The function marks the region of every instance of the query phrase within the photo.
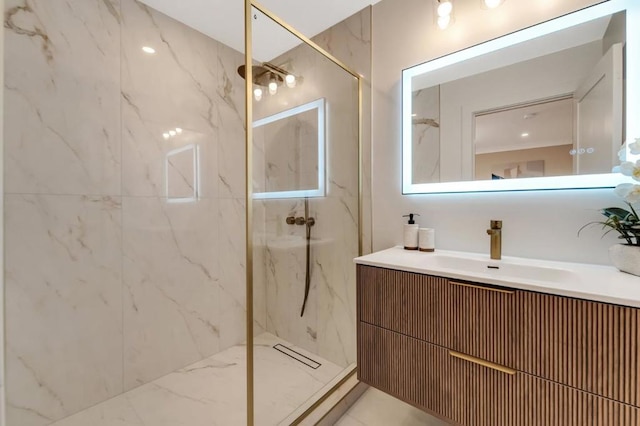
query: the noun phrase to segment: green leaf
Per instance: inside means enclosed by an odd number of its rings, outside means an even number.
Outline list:
[[[609,207],[601,210],[601,213],[605,216],[609,218],[615,218],[619,220],[626,220],[630,217],[635,217],[632,213],[624,209],[617,207]]]

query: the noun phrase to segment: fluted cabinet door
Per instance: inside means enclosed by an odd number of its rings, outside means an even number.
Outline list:
[[[359,380],[433,414],[440,415],[449,410],[449,385],[442,380],[446,376],[447,350],[410,337],[361,322],[358,331],[358,376]]]
[[[450,357],[448,366],[444,370],[449,372],[449,376],[444,380],[449,382],[452,389],[449,409],[442,414],[458,424],[468,426],[636,426],[640,424],[640,409],[586,392],[516,371],[510,374],[461,359]]]
[[[522,335],[523,345],[518,370],[608,398],[640,407],[640,317],[638,309],[620,306],[529,292],[519,292],[519,309],[523,317]]]
[[[459,352],[512,368],[516,367],[521,344],[521,314],[517,308],[517,293],[513,290],[449,280],[448,291],[449,308],[445,310],[446,314],[445,320],[447,325],[447,341],[445,346]]]
[[[358,265],[357,274],[358,296],[358,310],[359,320],[364,322],[382,327],[438,345],[444,345],[446,329],[443,320],[443,311],[448,304],[447,299],[447,279],[413,273],[366,266]]]

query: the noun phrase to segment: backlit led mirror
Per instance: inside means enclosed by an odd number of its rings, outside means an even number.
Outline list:
[[[629,23],[638,20],[638,5],[630,1],[614,1],[597,5],[413,67],[403,71],[403,193],[429,193],[610,187],[625,179],[611,170],[619,163],[618,153],[628,136],[639,137],[634,120],[638,102],[631,89],[637,85],[639,30]]]

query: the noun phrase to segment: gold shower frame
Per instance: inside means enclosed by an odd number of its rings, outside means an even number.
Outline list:
[[[362,126],[363,120],[363,77],[358,73],[326,51],[314,42],[289,25],[257,2],[252,0],[244,0],[245,63],[246,68],[245,83],[245,113],[246,121],[245,144],[246,220],[245,228],[246,233],[246,352],[247,426],[254,426],[254,353],[253,348],[254,342],[253,335],[254,331],[253,292],[253,193],[252,189],[253,175],[253,156],[252,149],[253,131],[252,126],[248,124],[253,122],[253,98],[252,88],[253,74],[251,65],[253,56],[252,33],[252,8],[255,8],[306,44],[341,68],[356,79],[358,84],[358,255],[362,255],[363,247],[363,182],[362,175],[363,165],[362,146],[363,130]],[[296,419],[292,424],[297,425],[312,412],[350,378],[357,372],[357,366],[350,366],[345,377],[337,383]]]

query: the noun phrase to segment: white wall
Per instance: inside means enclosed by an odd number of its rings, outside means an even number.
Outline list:
[[[456,1],[455,24],[444,32],[435,27],[433,2],[422,0],[384,0],[374,6],[372,35],[373,57],[372,163],[374,251],[402,243],[402,214],[413,212],[421,214],[418,223],[436,228],[436,244],[438,248],[488,253],[489,241],[485,231],[491,218],[504,220],[503,253],[509,255],[608,264],[607,248],[616,240],[612,235],[601,240],[598,229],[587,229],[578,238],[577,231],[585,223],[599,219],[598,209],[610,205],[622,204],[610,189],[464,194],[420,195],[402,196],[401,191],[401,71],[405,68],[599,2],[592,0],[542,0],[534,2],[526,0],[509,0],[496,10],[490,11],[481,9],[478,1]]]

